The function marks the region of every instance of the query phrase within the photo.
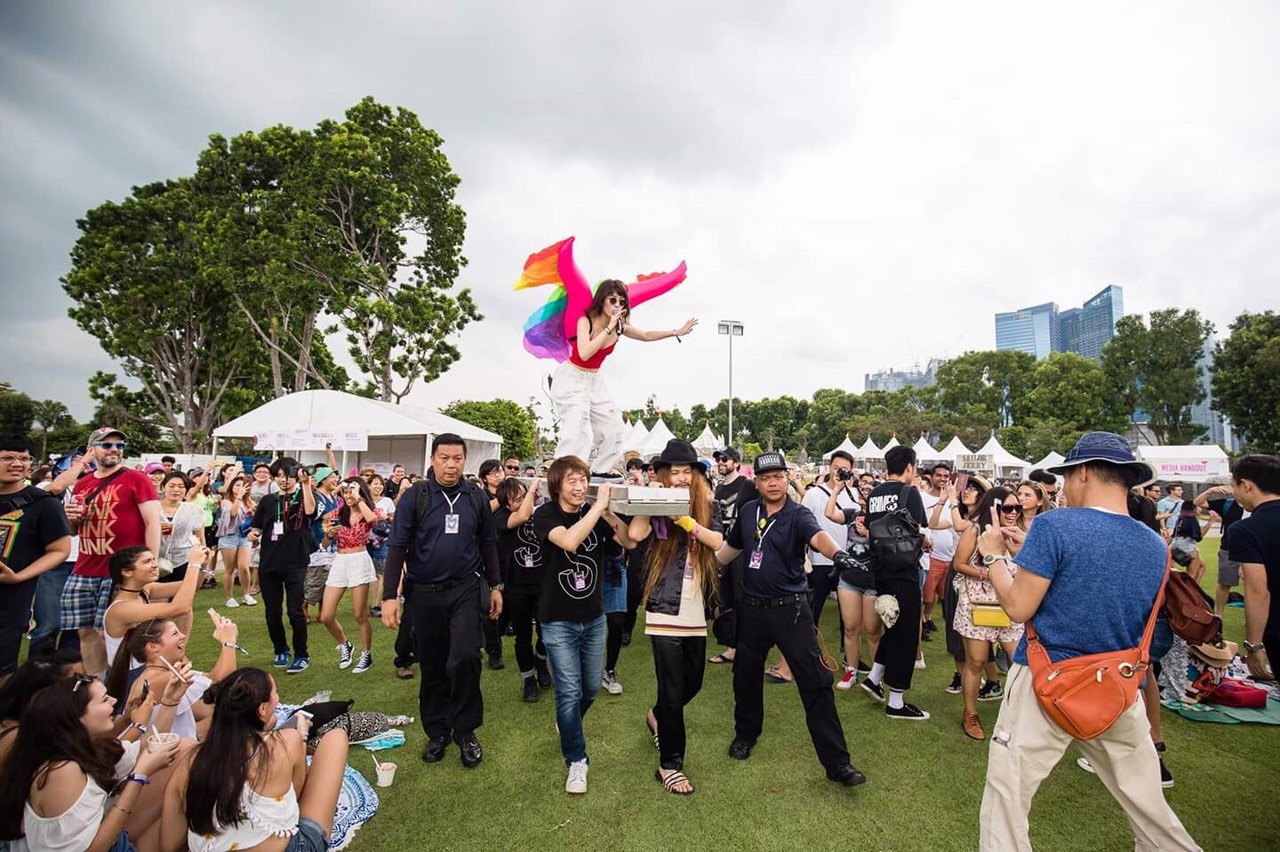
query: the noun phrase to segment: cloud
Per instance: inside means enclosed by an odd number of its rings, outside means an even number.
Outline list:
[[[189,173],[206,135],[335,117],[365,94],[411,109],[444,136],[469,221],[461,286],[472,286],[487,320],[464,333],[460,363],[413,399],[438,404],[457,398],[534,396],[550,363],[533,361],[519,345],[519,325],[546,295],[509,290],[527,254],[572,233],[587,277],[624,277],[689,261],[689,281],[636,313],[636,325],[662,328],[699,315],[703,326],[683,342],[620,346],[605,371],[622,405],[712,403],[728,389],[727,341],[715,334],[714,319],[731,316],[748,329],[734,344],[734,392],[741,397],[808,395],[821,386],[862,389],[862,373],[994,345],[992,313],[1046,301],[1073,307],[1110,283],[1121,285],[1131,313],[1171,306],[1196,307],[1224,331],[1237,312],[1277,307],[1271,283],[1280,255],[1280,95],[1263,81],[1280,77],[1280,14],[1272,4],[964,4],[662,3],[638,5],[479,3],[458,4],[375,3],[359,14],[342,3],[88,6],[11,3],[0,40],[0,113],[16,150],[0,167],[3,279],[0,298],[22,299],[32,317],[58,318],[67,306],[57,285],[82,212],[138,183]],[[8,334],[0,356],[75,405],[89,373],[83,358],[31,359]],[[84,339],[68,320],[49,320],[60,346]]]

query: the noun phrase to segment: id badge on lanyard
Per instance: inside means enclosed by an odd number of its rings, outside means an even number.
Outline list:
[[[461,494],[454,495],[451,500],[447,494],[441,494],[449,506],[449,510],[445,515],[444,533],[448,535],[456,535],[459,531],[459,516],[455,510],[455,505]]]
[[[762,567],[763,555],[761,550],[758,549],[753,552],[749,560],[749,568],[758,570]]]
[[[271,536],[273,540],[281,538],[284,533],[284,525],[282,520],[277,520],[272,524]]]

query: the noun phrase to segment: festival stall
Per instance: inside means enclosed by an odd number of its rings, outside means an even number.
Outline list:
[[[1138,446],[1135,451],[1137,457],[1151,465],[1155,471],[1158,480],[1197,483],[1206,483],[1213,479],[1229,476],[1231,463],[1225,452],[1218,445],[1170,445],[1166,446]]]
[[[675,437],[665,424],[660,415],[643,444],[636,448],[641,458],[647,461],[660,454],[666,446],[668,441]]]
[[[938,451],[939,460],[949,462],[955,465],[959,455],[969,455],[973,452],[960,440],[958,436],[953,436],[950,442],[942,449]]]
[[[856,459],[859,457],[859,448],[854,445],[847,434],[842,443],[836,448],[828,452],[823,455],[823,462],[827,463],[836,452],[841,451],[845,452]]]
[[[1065,457],[1056,451],[1050,451],[1046,456],[1033,465],[1033,469],[1047,470],[1052,467],[1058,466],[1065,461]]]
[[[1032,466],[1027,462],[1009,453],[999,442],[993,433],[987,443],[973,454],[957,454],[956,463],[957,469],[968,470],[1007,481],[1016,481],[1024,478]]]
[[[692,443],[693,446],[700,456],[710,456],[725,446],[721,438],[715,435],[710,428],[709,423],[705,423],[702,431]]]
[[[273,455],[290,455],[307,464],[326,461],[325,446],[330,445],[344,472],[352,468],[385,467],[397,463],[404,464],[408,471],[422,473],[428,469],[431,439],[442,433],[457,433],[467,445],[466,472],[476,472],[484,459],[500,457],[502,436],[429,409],[384,402],[333,390],[308,390],[279,397],[213,430],[215,457],[219,441],[230,438],[254,438],[256,450]]]
[[[649,432],[642,419],[638,418],[627,433],[624,436],[622,444],[622,451],[627,452],[638,451],[640,447],[644,445],[648,438]]]
[[[913,447],[916,454],[918,465],[923,468],[926,463],[935,463],[944,460],[939,451],[932,446],[926,439],[922,433]]]

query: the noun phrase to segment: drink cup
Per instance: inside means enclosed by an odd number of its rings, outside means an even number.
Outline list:
[[[148,752],[154,753],[179,740],[179,734],[171,732],[157,732],[148,736],[147,741],[147,746]]]
[[[378,787],[391,787],[397,768],[397,763],[387,762],[377,762],[377,779],[376,783]]]

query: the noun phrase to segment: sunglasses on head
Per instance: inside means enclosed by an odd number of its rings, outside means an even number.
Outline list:
[[[76,673],[72,676],[73,684],[72,693],[74,694],[82,686],[93,683],[95,679],[89,675]]]

